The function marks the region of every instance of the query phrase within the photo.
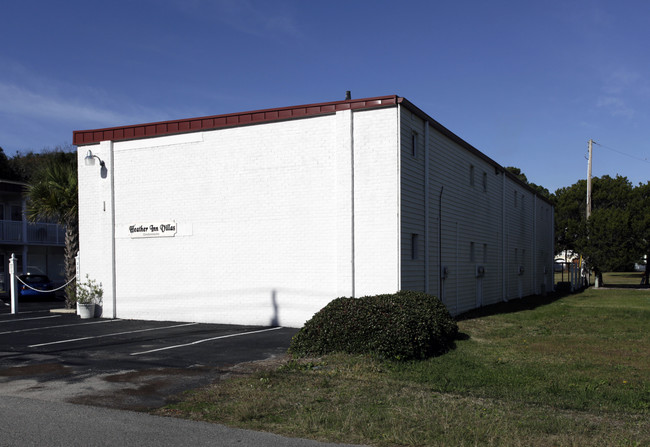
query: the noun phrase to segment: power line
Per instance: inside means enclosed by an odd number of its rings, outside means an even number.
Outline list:
[[[621,151],[601,144],[594,141],[593,140],[593,144],[595,144],[599,146],[617,153],[628,157],[637,160],[650,164],[650,162],[647,158],[643,158],[632,155]]]

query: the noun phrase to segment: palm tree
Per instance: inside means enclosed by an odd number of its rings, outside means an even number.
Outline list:
[[[72,162],[60,159],[51,159],[31,181],[27,188],[26,194],[27,204],[27,219],[33,222],[40,220],[53,220],[65,228],[65,242],[64,263],[66,282],[71,281],[76,275],[76,265],[75,258],[79,250],[78,197],[78,187],[76,159]],[[74,307],[74,281],[67,290],[66,307]]]

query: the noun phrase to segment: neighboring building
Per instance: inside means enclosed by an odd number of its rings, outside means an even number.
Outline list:
[[[48,275],[52,281],[63,283],[65,277],[63,265],[64,261],[64,231],[59,225],[51,223],[29,223],[25,217],[25,203],[24,194],[27,184],[13,181],[0,180],[0,287],[3,293],[8,293],[8,264],[12,253],[16,256],[19,273],[38,273]]]
[[[104,283],[103,315],[110,317],[268,325],[299,326],[335,297],[392,293],[401,289],[419,290],[438,295],[453,314],[503,300],[545,293],[553,288],[553,205],[491,159],[458,137],[404,98],[384,96],[105,129],[73,132],[79,158],[80,272]],[[84,158],[90,153],[106,165],[85,166]]]

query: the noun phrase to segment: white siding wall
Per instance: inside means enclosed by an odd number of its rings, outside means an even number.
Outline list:
[[[535,293],[534,280],[534,240],[533,236],[534,222],[534,195],[513,181],[506,181],[506,232],[507,248],[506,252],[507,258],[507,298],[521,298]]]
[[[334,297],[356,293],[367,294],[398,290],[397,217],[394,209],[398,193],[396,159],[396,108],[369,113],[344,111],[332,115],[179,135],[79,147],[81,270],[102,282],[105,289],[104,316],[112,316],[112,229],[110,176],[114,171],[116,316],[120,318],[299,326]],[[173,221],[177,223],[177,235],[169,238],[131,239],[129,225]],[[89,148],[108,163],[108,178],[100,178],[99,167],[84,167],[83,157]],[[352,236],[352,209],[354,198],[356,238]],[[353,156],[354,140],[358,140],[358,152]]]
[[[552,246],[553,234],[552,207],[503,173],[492,164],[451,140],[430,125],[427,131],[423,120],[407,108],[401,107],[401,231],[402,289],[425,290],[440,297],[451,312],[456,314],[511,298],[543,293],[542,284],[548,283],[547,290],[552,286]],[[413,260],[411,244],[412,234],[419,234],[420,256]],[[414,158],[412,150],[412,133],[417,133],[419,145]],[[477,265],[484,266],[485,274],[482,278],[476,278]],[[447,278],[440,280],[440,266],[447,267]],[[439,217],[441,213],[441,245],[439,253]],[[518,205],[514,206],[514,191],[518,193]],[[519,276],[518,265],[524,265],[524,273]]]
[[[402,107],[400,115],[401,155],[400,167],[401,193],[400,203],[401,225],[401,289],[406,290],[425,290],[425,261],[431,247],[431,241],[426,241],[425,217],[427,204],[425,198],[425,129],[423,120]],[[415,153],[413,147],[414,140],[416,144]],[[415,247],[411,246],[415,241]]]

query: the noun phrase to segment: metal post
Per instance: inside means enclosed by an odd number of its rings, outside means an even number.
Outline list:
[[[12,254],[9,263],[10,286],[11,306],[11,313],[14,314],[18,313],[18,292],[16,276],[16,271],[17,259],[13,252]]]

